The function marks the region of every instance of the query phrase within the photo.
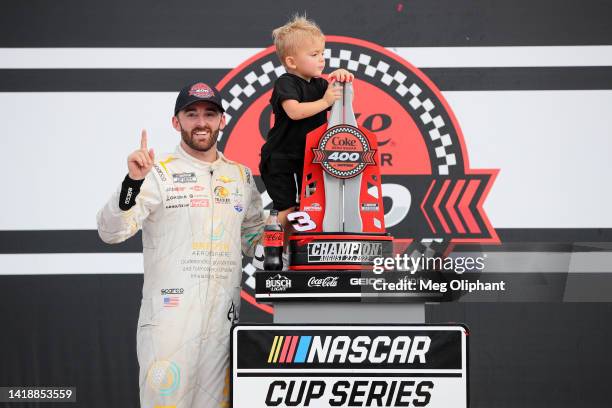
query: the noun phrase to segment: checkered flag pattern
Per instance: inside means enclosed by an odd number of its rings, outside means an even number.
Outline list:
[[[409,257],[417,258],[423,255],[426,257],[441,257],[447,245],[442,238],[424,238],[419,241],[415,241],[406,249],[405,253],[409,253]]]
[[[433,128],[428,132],[431,141],[439,145],[435,147],[435,154],[443,163],[437,166],[439,175],[448,175],[450,166],[456,165],[456,158],[454,153],[447,152],[446,148],[452,145],[452,140],[449,134],[444,133],[445,122],[440,115],[435,115],[435,105],[429,98],[423,99],[421,87],[414,83],[410,84],[406,83],[407,75],[400,71],[390,72],[390,65],[381,60],[374,64],[370,55],[360,53],[356,59],[352,59],[352,50],[340,50],[337,57],[332,55],[331,49],[326,49],[324,55],[329,61],[329,68],[338,68],[342,67],[354,72],[362,72],[369,77],[376,78],[378,74],[381,83],[391,88],[400,96],[404,98],[410,98],[409,105],[417,114],[423,124]]]
[[[243,104],[245,99],[251,97],[256,91],[257,86],[263,87],[269,84],[286,72],[285,67],[280,64],[277,65],[271,61],[267,61],[261,65],[259,69],[251,71],[245,75],[241,84],[235,83],[229,90],[232,100],[222,99],[222,105],[225,110],[226,123],[229,124],[232,119],[232,111],[238,111]],[[218,141],[222,140],[223,132],[219,132]]]
[[[453,146],[453,142],[450,135],[444,131],[446,124],[441,115],[437,114],[437,107],[431,99],[424,96],[421,88],[418,84],[407,81],[409,76],[399,70],[393,70],[389,64],[382,60],[374,61],[371,55],[363,53],[354,53],[350,50],[342,49],[334,52],[330,49],[325,49],[324,56],[327,61],[327,66],[332,69],[343,68],[353,72],[360,72],[367,76],[378,80],[402,98],[409,98],[408,104],[422,123],[431,128],[428,132],[430,140],[435,144],[435,155],[441,161],[437,166],[438,175],[448,175],[450,167],[457,164],[455,153],[451,153],[446,149]],[[229,89],[229,98],[221,100],[226,113],[226,123],[230,123],[234,114],[239,111],[245,100],[252,96],[257,91],[257,87],[267,86],[287,71],[281,64],[270,59],[264,62],[256,69],[250,71]],[[441,255],[446,246],[444,239],[423,239],[414,243],[405,251],[412,256],[432,256]],[[252,282],[252,275],[250,270],[245,270],[249,278],[247,284]],[[222,140],[223,132],[220,132],[218,141]]]
[[[244,284],[250,288],[254,290],[255,288],[255,277],[254,275],[258,268],[255,267],[252,263],[248,263],[247,265],[243,267],[242,272],[247,275],[246,276]],[[263,270],[263,263],[260,268],[258,269]]]

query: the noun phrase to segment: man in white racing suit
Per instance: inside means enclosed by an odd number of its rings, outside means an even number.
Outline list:
[[[198,82],[187,86],[179,93],[172,122],[182,139],[175,152],[155,159],[153,150],[147,148],[146,131],[141,136],[141,147],[128,157],[128,173],[120,188],[98,214],[98,233],[106,243],[120,243],[143,229],[144,281],[137,333],[137,355],[140,368],[139,378],[141,407],[213,408],[229,406],[229,335],[232,322],[237,319],[242,269],[241,252],[251,257],[263,231],[264,221],[261,198],[249,169],[224,157],[216,148],[218,132],[226,125],[219,93],[214,87]]]

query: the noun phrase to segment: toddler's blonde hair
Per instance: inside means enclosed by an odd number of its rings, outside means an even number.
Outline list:
[[[296,14],[292,19],[284,25],[273,30],[272,35],[277,54],[282,64],[285,65],[285,58],[293,54],[299,47],[307,41],[316,41],[318,40],[325,41],[325,37],[318,25],[313,21],[308,19],[304,16]]]

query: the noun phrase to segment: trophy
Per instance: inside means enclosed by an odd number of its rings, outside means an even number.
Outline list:
[[[306,140],[304,167],[299,211],[288,215],[297,232],[290,237],[289,250],[289,270],[346,269],[369,269],[375,258],[392,256],[393,238],[385,231],[384,214],[377,140],[375,135],[357,125],[352,104],[353,92],[352,83],[336,83],[331,86],[342,86],[342,97],[333,104],[328,123],[308,133]]]

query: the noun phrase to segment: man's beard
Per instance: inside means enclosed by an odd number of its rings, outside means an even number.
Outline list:
[[[195,128],[190,132],[181,129],[181,135],[182,139],[191,149],[202,152],[206,152],[210,150],[215,144],[217,140],[220,129],[214,131],[209,127],[204,127],[202,128]],[[194,134],[200,131],[207,131],[210,135],[208,138],[198,142],[194,141],[197,136]]]

